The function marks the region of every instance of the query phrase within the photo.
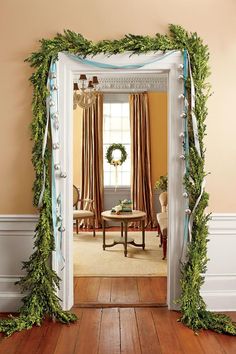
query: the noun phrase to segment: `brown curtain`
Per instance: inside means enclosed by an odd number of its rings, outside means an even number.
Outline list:
[[[146,226],[154,226],[153,209],[153,197],[151,181],[151,162],[149,121],[148,98],[148,93],[136,93],[130,95],[130,109],[131,131],[131,159],[132,163],[131,186],[131,196],[133,203],[134,209],[146,212]]]
[[[95,103],[91,107],[84,109],[82,121],[82,166],[81,189],[81,199],[93,199],[94,201],[95,217],[96,227],[101,227],[101,213],[103,210],[103,94],[98,94]],[[83,209],[88,208],[88,205],[83,204]]]

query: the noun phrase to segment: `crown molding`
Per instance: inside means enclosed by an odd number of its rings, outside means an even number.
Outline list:
[[[136,73],[132,74],[110,74],[102,75],[98,76],[99,84],[99,90],[103,92],[133,92],[148,91],[152,91],[167,92],[167,87],[168,75],[165,73],[151,73],[141,74]],[[74,77],[74,82],[78,82],[78,77]]]

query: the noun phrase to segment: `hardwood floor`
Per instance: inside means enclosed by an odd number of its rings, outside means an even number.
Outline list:
[[[167,283],[167,277],[74,277],[74,307],[102,307],[112,307],[116,306],[123,307],[155,306],[162,305],[162,306],[166,304]]]
[[[112,278],[90,277],[75,278],[74,288],[75,294],[75,307],[71,310],[78,315],[78,320],[75,324],[65,325],[49,320],[43,322],[41,327],[37,327],[17,333],[9,338],[4,338],[0,333],[0,354],[160,354],[236,354],[236,338],[224,335],[220,335],[210,331],[203,331],[197,336],[189,329],[177,321],[181,315],[177,312],[168,310],[164,305],[166,301],[166,277],[144,278],[130,278],[118,277]],[[236,311],[230,314],[236,321]],[[162,307],[154,307],[158,303],[162,304]]]
[[[0,343],[0,354],[117,354],[200,354],[236,354],[236,338],[207,331],[203,331],[197,336],[190,330],[177,321],[179,314],[178,312],[168,311],[167,308],[74,308],[73,311],[79,316],[79,321],[74,324],[68,325],[64,325],[50,321],[44,321],[41,327],[35,327],[30,330],[17,333],[9,338],[4,338]],[[236,312],[230,314],[236,321]]]

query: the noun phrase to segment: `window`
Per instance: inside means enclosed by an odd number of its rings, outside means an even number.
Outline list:
[[[104,96],[104,104],[103,108],[104,110],[103,139],[104,161],[104,186],[116,186],[116,176],[115,167],[109,164],[105,158],[106,152],[109,146],[114,143],[120,143],[124,145],[126,149],[127,154],[127,158],[125,162],[120,166],[118,166],[117,186],[130,186],[131,159],[130,158],[130,141],[131,143],[130,131],[129,99],[127,94],[108,94]]]

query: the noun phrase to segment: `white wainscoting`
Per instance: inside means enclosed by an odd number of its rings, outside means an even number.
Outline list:
[[[208,256],[210,259],[207,272],[205,276],[205,284],[203,285],[201,293],[208,306],[208,310],[221,311],[236,311],[236,257],[235,253],[236,247],[236,214],[213,214],[212,219],[209,223],[209,231]],[[17,311],[21,303],[22,295],[19,288],[15,284],[24,274],[21,269],[23,260],[28,260],[33,250],[33,237],[38,215],[0,215],[0,312]]]
[[[22,270],[22,261],[27,261],[32,253],[33,251],[33,237],[38,215],[0,215],[0,312],[6,312],[17,311],[21,304],[21,300],[23,296],[20,291],[19,287],[15,285],[15,282],[19,280],[24,274]]]
[[[236,214],[213,214],[209,224],[208,256],[209,260],[206,274],[205,275],[205,282],[202,288],[201,293],[206,303],[209,310],[218,311],[236,311]]]

